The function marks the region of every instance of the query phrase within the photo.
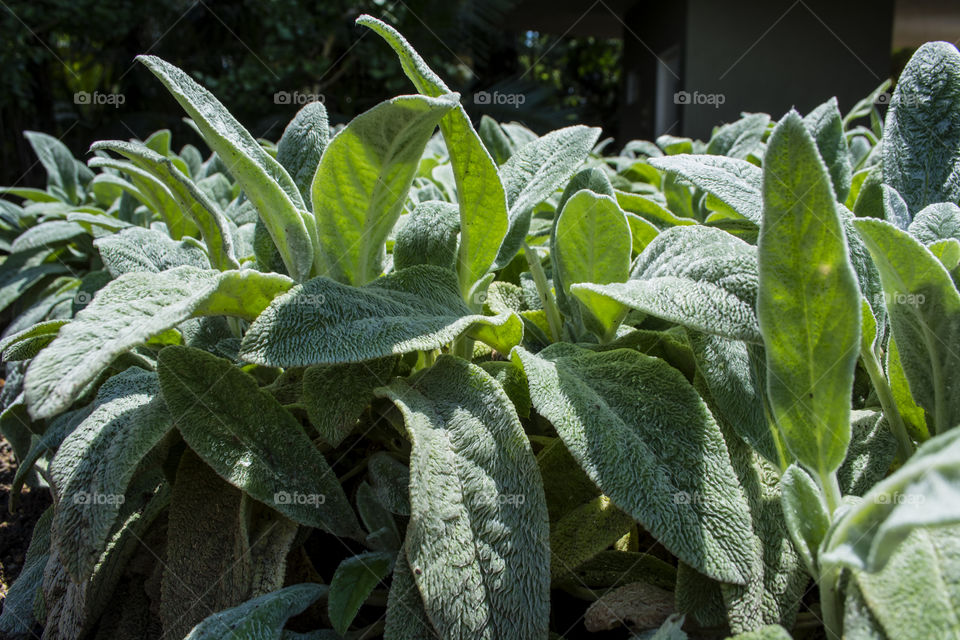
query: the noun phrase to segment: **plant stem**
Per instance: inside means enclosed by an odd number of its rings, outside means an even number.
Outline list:
[[[889,426],[898,443],[898,453],[903,463],[913,454],[914,446],[907,432],[901,415],[896,405],[892,390],[872,349],[866,348],[861,350],[861,359],[875,389],[883,411]]]
[[[840,595],[838,591],[840,575],[840,569],[832,564],[821,568],[821,576],[819,585],[821,600],[821,613],[828,640],[840,640],[842,636],[842,605],[839,599]]]
[[[563,323],[552,292],[549,286],[537,252],[524,241],[523,246],[524,253],[532,274],[542,304],[545,310],[548,322],[554,341],[562,340],[561,334]]]
[[[474,340],[464,335],[462,335],[455,340],[453,344],[453,354],[468,361],[472,361],[473,356]]]
[[[842,497],[837,477],[835,472],[820,472],[818,475],[820,482],[827,504],[832,519],[833,514],[840,505]]]

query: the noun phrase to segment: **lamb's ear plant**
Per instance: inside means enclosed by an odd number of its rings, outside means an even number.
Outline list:
[[[608,155],[596,129],[575,125],[539,136],[522,125],[484,118],[476,129],[458,98],[397,31],[373,17],[357,20],[387,41],[418,93],[390,98],[334,130],[321,103],[304,106],[276,144],[257,140],[185,72],[153,56],[139,58],[175,96],[212,152],[172,148],[169,131],[138,141],[98,141],[87,168],[48,135],[27,134],[50,178],[45,190],[9,188],[0,202],[0,307],[16,313],[0,343],[5,369],[0,428],[19,458],[9,505],[16,509],[23,486],[50,491],[54,503],[37,523],[21,575],[9,591],[0,620],[4,637],[84,638],[239,638],[544,639],[608,625],[655,637],[787,638],[819,626],[831,638],[951,637],[957,627],[960,380],[960,222],[955,135],[960,119],[960,53],[944,43],[923,46],[907,66],[883,123],[876,105],[885,85],[844,116],[832,99],[803,116],[752,114],[717,128],[707,142],[669,136],[627,143],[619,154]],[[660,604],[636,616],[637,593]],[[819,605],[803,595],[818,585]]]

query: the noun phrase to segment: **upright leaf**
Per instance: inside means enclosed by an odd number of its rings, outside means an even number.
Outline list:
[[[25,131],[24,134],[47,173],[48,185],[57,187],[63,190],[70,202],[78,202],[78,168],[74,158],[67,146],[54,137],[44,133],[32,131]]]
[[[401,409],[413,444],[410,490],[411,513],[406,550],[427,614],[442,637],[539,639],[547,636],[549,605],[549,543],[548,520],[541,481],[530,445],[510,401],[496,382],[474,364],[444,355],[429,370],[409,381],[398,380],[379,391]]]
[[[158,370],[163,397],[178,429],[189,446],[224,479],[249,495],[301,524],[321,528],[337,535],[363,539],[356,517],[335,475],[296,419],[266,391],[259,388],[255,379],[229,362],[197,349],[172,346],[160,351]]]
[[[594,483],[621,509],[632,516],[674,555],[708,576],[724,582],[747,584],[752,552],[752,532],[748,508],[733,470],[721,432],[701,399],[681,374],[661,360],[625,349],[597,353],[570,344],[555,344],[535,355],[517,346],[512,357],[522,366],[529,381],[531,398],[538,413],[549,419],[571,453]]]
[[[835,200],[844,203],[850,190],[852,177],[848,146],[841,114],[835,97],[817,107],[803,118],[803,122],[814,141],[822,159],[827,167],[834,190]]]
[[[347,284],[364,285],[383,272],[384,244],[401,211],[425,146],[441,118],[457,105],[455,95],[448,94],[437,98],[418,96],[401,96],[381,104],[353,119],[328,145],[313,179],[311,191],[319,237],[320,253],[317,257],[320,273]]]
[[[960,296],[950,276],[938,259],[909,234],[881,221],[862,219],[854,223],[880,271],[886,305],[900,361],[914,399],[932,417],[931,434],[942,433],[960,423]]]
[[[311,185],[322,155],[327,145],[330,133],[327,112],[323,102],[314,101],[305,105],[288,125],[277,145],[277,160],[287,171],[296,185],[308,209],[312,211]]]
[[[346,634],[360,607],[374,589],[389,573],[393,565],[395,554],[387,552],[370,552],[345,558],[338,566],[331,581],[328,602],[329,617],[335,630],[342,635]]]
[[[771,408],[786,445],[800,462],[822,475],[832,473],[843,462],[850,437],[850,397],[860,343],[860,291],[848,255],[847,244],[827,170],[808,131],[797,113],[789,112],[772,133],[764,159],[764,215],[758,249],[760,282],[757,303],[757,312],[767,356],[767,385]]]
[[[293,180],[280,164],[267,153],[253,137],[226,109],[212,94],[194,81],[182,70],[154,56],[138,56],[137,60],[141,62],[156,75],[187,112],[212,150],[226,163],[231,174],[238,180],[247,196],[255,205],[282,256],[288,271],[295,280],[303,280],[309,277],[313,261],[313,244],[301,211],[304,207],[304,202]]]
[[[455,178],[460,212],[461,239],[458,254],[458,270],[461,293],[466,297],[475,283],[481,279],[493,264],[508,229],[507,201],[497,168],[472,125],[462,105],[458,105],[439,122],[449,152]],[[399,57],[404,71],[421,94],[436,97],[449,93],[449,89],[402,36],[395,29],[368,15],[358,17],[357,22],[374,30],[393,48]]]
[[[632,246],[630,226],[623,212],[612,197],[582,190],[568,200],[560,213],[555,231],[556,271],[553,281],[568,290],[571,285],[581,283],[607,284],[626,281],[629,275]],[[598,334],[603,338],[611,336],[627,312],[627,307],[602,295],[586,300],[581,298]]]
[[[500,169],[508,204],[509,227],[494,264],[497,268],[505,266],[516,255],[526,238],[530,225],[533,208],[563,186],[587,158],[600,133],[599,129],[577,125],[553,131],[520,147]]]
[[[957,202],[960,198],[960,55],[954,45],[946,42],[928,42],[916,51],[900,75],[886,118],[882,148],[883,181],[897,190],[905,199],[911,214],[915,214],[929,204],[941,202]]]

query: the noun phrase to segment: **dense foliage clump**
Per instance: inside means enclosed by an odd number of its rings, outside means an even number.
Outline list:
[[[539,137],[521,125],[484,119],[475,129],[455,95],[394,29],[366,15],[358,19],[392,46],[418,93],[389,99],[332,132],[322,103],[304,106],[276,144],[253,138],[214,97],[179,69],[153,56],[139,58],[181,104],[212,152],[172,148],[169,131],[142,141],[97,141],[86,165],[45,134],[26,133],[50,177],[47,189],[4,189],[0,307],[17,310],[0,348],[7,369],[0,426],[20,460],[10,506],[25,484],[50,490],[55,503],[38,522],[23,572],[7,596],[0,627],[8,637],[79,638],[557,638],[617,628],[646,637],[951,638],[958,621],[960,474],[960,53],[943,42],[921,47],[903,74],[883,123],[874,105],[884,86],[844,117],[832,99],[805,116],[752,114],[716,129],[708,143],[666,136],[607,155],[599,130],[576,125]]]

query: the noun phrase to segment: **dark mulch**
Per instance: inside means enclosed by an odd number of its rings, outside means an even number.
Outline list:
[[[31,491],[27,486],[23,490],[18,511],[11,515],[8,506],[10,488],[17,468],[12,450],[8,442],[0,436],[0,599],[5,598],[8,587],[16,578],[22,569],[34,526],[36,522],[52,501],[47,490]]]

